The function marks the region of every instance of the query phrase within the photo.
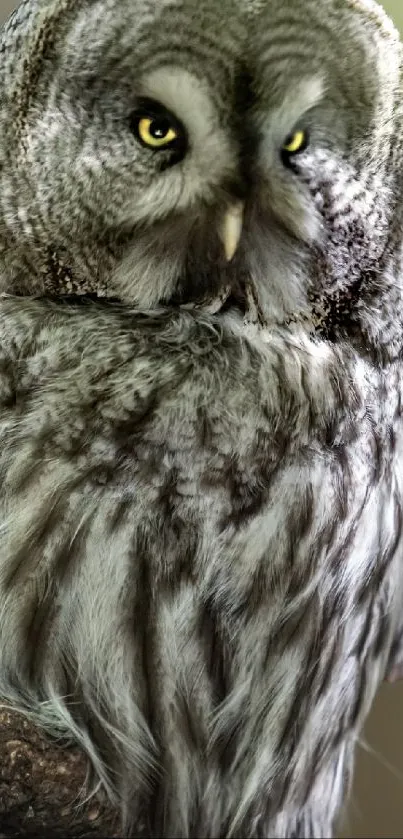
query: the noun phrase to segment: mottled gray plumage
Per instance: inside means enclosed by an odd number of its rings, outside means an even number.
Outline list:
[[[68,732],[88,751],[96,772],[121,807],[126,830],[134,836],[193,837],[329,837],[349,784],[356,741],[380,680],[400,660],[403,592],[402,139],[401,47],[391,24],[372,0],[78,0],[26,0],[3,30],[0,46],[0,231],[2,296],[0,300],[0,694],[54,732]],[[133,115],[145,96],[167,108],[183,124],[188,143],[180,157],[141,146],[133,130]],[[236,256],[226,261],[219,230],[228,207],[244,202],[244,224]],[[290,159],[281,149],[297,126],[306,131],[306,148]]]

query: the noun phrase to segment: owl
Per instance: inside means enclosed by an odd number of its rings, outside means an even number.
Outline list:
[[[377,688],[399,657],[403,599],[403,274],[402,51],[396,31],[373,0],[115,0],[25,0],[2,30],[0,45],[0,698],[31,717],[47,734],[68,737],[85,749],[97,778],[120,811],[125,835],[191,838],[330,837],[350,784],[356,742]]]

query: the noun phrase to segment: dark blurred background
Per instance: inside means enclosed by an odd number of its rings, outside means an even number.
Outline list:
[[[357,756],[356,780],[353,795],[343,822],[343,837],[350,837],[356,839],[367,837],[403,839],[403,681],[401,685],[384,685],[381,689],[367,724]],[[403,0],[384,0],[383,4],[386,10],[393,18],[403,34]],[[4,21],[8,15],[18,3],[14,0],[0,0],[0,23]]]

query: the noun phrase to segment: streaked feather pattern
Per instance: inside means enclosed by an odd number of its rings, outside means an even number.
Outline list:
[[[210,0],[26,0],[3,31],[0,47],[0,236],[3,293],[0,300],[0,695],[54,733],[65,732],[84,747],[113,800],[121,807],[125,832],[136,837],[329,837],[350,782],[356,741],[379,683],[400,652],[403,574],[402,278],[401,114],[400,45],[390,24],[372,0],[255,0],[218,4]],[[186,125],[190,150],[180,166],[161,166],[135,144],[128,120],[140,94],[159,98]],[[235,198],[245,202],[244,230],[236,256],[226,264],[216,230],[222,214]],[[290,171],[282,163],[280,152],[285,137],[301,119],[309,130],[309,146]]]

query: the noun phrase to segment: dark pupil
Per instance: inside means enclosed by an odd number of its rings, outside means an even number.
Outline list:
[[[170,123],[168,119],[161,118],[153,120],[150,126],[150,133],[153,138],[160,140],[165,138],[169,132],[170,128]]]

